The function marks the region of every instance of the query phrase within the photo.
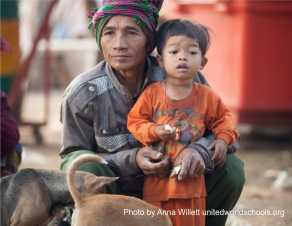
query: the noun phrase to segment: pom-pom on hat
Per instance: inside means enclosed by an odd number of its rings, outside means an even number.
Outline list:
[[[110,18],[116,15],[132,16],[134,20],[142,29],[145,34],[149,39],[150,49],[149,54],[155,49],[156,45],[156,29],[158,25],[159,14],[158,14],[163,4],[163,0],[102,0],[102,6],[99,10],[92,8],[88,11],[87,15],[91,20],[88,27],[94,26],[95,30],[96,41],[99,49],[102,51],[101,44],[101,36],[103,28]]]

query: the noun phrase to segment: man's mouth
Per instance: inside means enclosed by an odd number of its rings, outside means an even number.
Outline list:
[[[115,55],[112,57],[117,58],[124,58],[129,56],[126,55]]]

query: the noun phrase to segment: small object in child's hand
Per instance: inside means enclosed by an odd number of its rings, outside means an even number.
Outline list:
[[[179,140],[180,138],[180,129],[176,129],[176,140]]]
[[[160,158],[162,155],[161,151],[160,153],[159,151],[156,156]]]
[[[180,165],[175,167],[174,166],[173,173],[176,175],[178,175],[182,167],[182,165]]]
[[[164,127],[164,130],[167,130],[172,132],[173,130],[173,128],[168,124],[167,123]]]

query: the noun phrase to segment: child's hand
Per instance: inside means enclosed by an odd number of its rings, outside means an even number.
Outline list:
[[[166,130],[164,125],[159,125],[161,126],[157,126],[154,131],[157,136],[163,141],[167,141],[173,139],[175,135],[175,129],[172,130],[174,131]]]
[[[213,161],[215,166],[219,165],[221,168],[225,162],[226,158],[227,148],[227,143],[222,139],[218,139],[213,142],[212,142],[208,148],[210,149],[214,149],[214,153],[215,152],[212,158]]]

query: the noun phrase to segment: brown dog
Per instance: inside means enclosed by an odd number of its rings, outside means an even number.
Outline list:
[[[75,209],[72,218],[72,226],[91,226],[95,225],[102,226],[144,226],[148,225],[171,226],[172,224],[167,214],[161,210],[149,204],[142,200],[132,197],[120,195],[104,194],[100,194],[89,197],[84,197],[76,188],[74,184],[74,178],[73,176],[76,169],[79,165],[89,161],[99,161],[99,157],[95,155],[83,155],[75,160],[69,168],[68,167],[67,181],[69,189],[75,202]],[[100,184],[104,185],[109,183],[111,179],[113,181],[119,178],[113,178],[107,179],[104,177],[100,177]]]
[[[66,181],[66,172],[64,171],[37,169],[22,169],[15,174],[1,178],[0,182],[1,186],[1,226],[17,225],[26,226],[45,226],[65,207],[74,207],[74,201],[69,191]],[[77,188],[82,194],[84,196],[90,196],[106,191],[102,186],[108,178],[101,180],[93,174],[85,172],[76,172],[74,178]],[[104,161],[102,158],[95,158],[96,161]],[[114,180],[110,180],[111,183]]]

